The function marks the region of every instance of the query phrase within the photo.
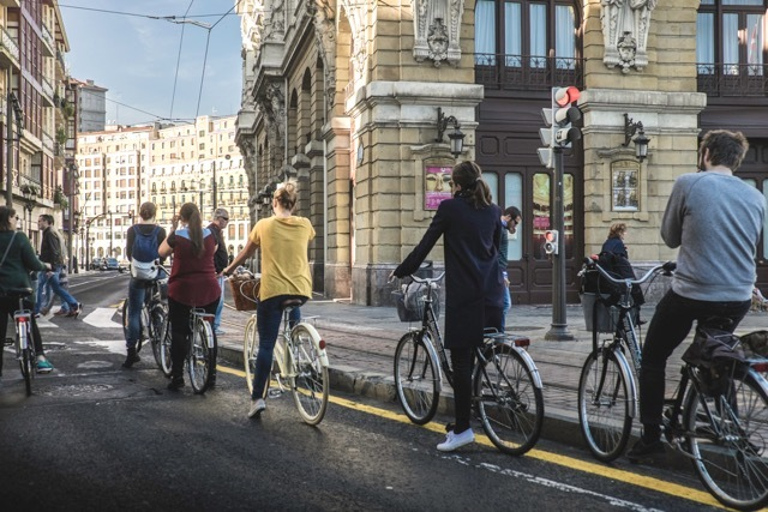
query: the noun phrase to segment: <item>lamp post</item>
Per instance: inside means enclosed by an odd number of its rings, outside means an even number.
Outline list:
[[[442,143],[443,141],[443,135],[447,128],[449,123],[453,124],[454,131],[448,134],[450,141],[450,151],[454,158],[458,158],[463,151],[463,142],[465,135],[461,132],[459,123],[455,116],[447,116],[442,112],[442,108],[438,108],[438,113],[437,128],[438,134],[436,140],[434,141]]]
[[[648,147],[650,140],[645,134],[643,123],[640,121],[634,122],[626,112],[624,115],[625,122],[624,127],[625,142],[621,145],[627,147],[632,140],[635,143],[636,157],[641,163],[648,155]],[[634,140],[631,138],[637,135]]]
[[[202,177],[199,181],[199,203],[200,211],[202,212],[204,208],[204,192],[203,192],[205,184],[205,181]]]
[[[37,196],[37,189],[34,185],[25,184],[21,189],[25,202],[24,206],[25,212],[25,218],[27,223],[28,229],[28,235],[31,241],[32,236],[31,221],[32,210],[33,211]]]
[[[110,223],[110,234],[109,253],[109,257],[113,257],[113,211],[112,213],[110,209],[107,213],[109,215]]]

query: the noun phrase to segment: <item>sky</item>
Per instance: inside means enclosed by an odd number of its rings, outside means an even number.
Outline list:
[[[240,20],[233,7],[237,0],[60,0],[59,4],[70,47],[65,58],[71,77],[81,80],[93,80],[96,85],[107,88],[107,124],[131,125],[153,121],[159,118],[191,121],[198,115],[235,115],[240,107],[242,78]],[[211,25],[207,61],[205,57],[208,30],[192,24],[177,24],[143,16],[175,16],[182,19],[186,12],[186,19]]]

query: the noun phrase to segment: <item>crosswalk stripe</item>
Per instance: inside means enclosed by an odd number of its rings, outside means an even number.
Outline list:
[[[83,322],[95,327],[104,328],[122,328],[121,324],[112,320],[116,310],[115,308],[109,308],[97,307],[94,311],[90,313],[83,318]]]

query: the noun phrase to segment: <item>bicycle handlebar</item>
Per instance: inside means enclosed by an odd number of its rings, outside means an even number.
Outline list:
[[[586,271],[595,269],[605,278],[610,282],[619,285],[639,285],[646,282],[660,272],[663,272],[665,276],[671,276],[676,268],[676,262],[672,261],[668,261],[660,265],[655,266],[648,271],[644,276],[639,279],[619,278],[614,277],[594,260],[590,258],[585,258],[583,269],[577,274],[582,277]]]
[[[413,274],[409,276],[414,282],[422,284],[428,284],[441,281],[445,275],[445,272],[441,272],[437,277],[427,278],[422,278],[417,276]]]

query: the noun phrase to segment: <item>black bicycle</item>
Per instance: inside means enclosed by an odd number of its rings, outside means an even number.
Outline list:
[[[695,360],[686,352],[679,385],[672,398],[665,400],[663,419],[664,436],[669,445],[690,458],[701,481],[713,496],[724,505],[742,510],[755,510],[768,504],[768,384],[753,366],[763,368],[765,360],[740,362],[734,353],[739,343],[738,337],[726,332],[713,338],[711,327],[699,325],[692,349],[707,352],[706,343],[713,343],[722,349],[721,356],[711,355],[707,361]],[[633,419],[637,414],[639,401],[637,375],[640,371],[642,347],[637,333],[631,286],[644,283],[659,273],[670,274],[674,269],[674,262],[654,267],[641,279],[617,279],[595,262],[587,259],[582,273],[596,272],[609,282],[622,287],[619,302],[607,302],[599,296],[593,310],[593,349],[583,366],[578,389],[579,422],[585,440],[590,450],[597,459],[608,463],[623,454],[630,438]],[[609,320],[613,332],[600,333],[601,314]],[[630,354],[631,365],[625,354]]]
[[[35,373],[36,354],[32,326],[32,311],[24,307],[24,299],[33,294],[33,289],[29,288],[8,289],[5,294],[8,300],[18,301],[18,308],[13,314],[15,329],[15,338],[5,338],[5,343],[15,347],[15,352],[25,384],[26,395],[30,396],[32,392],[31,383]],[[2,375],[2,368],[4,347],[0,345],[0,375]]]
[[[147,340],[151,343],[153,355],[158,366],[166,376],[170,376],[171,367],[170,344],[170,334],[166,293],[168,278],[154,280],[148,283],[148,289],[145,301],[143,305],[140,320],[140,336],[136,346],[137,354]],[[124,299],[122,309],[122,324],[125,338],[128,338],[128,330],[129,308],[128,299]]]
[[[532,448],[540,436],[544,415],[542,385],[538,370],[526,349],[530,342],[528,338],[489,330],[486,334],[484,346],[476,348],[476,362],[473,372],[473,406],[487,436],[500,451],[521,456]],[[415,301],[398,296],[398,310],[403,321],[421,319],[421,328],[406,333],[399,341],[395,350],[394,375],[398,398],[407,416],[416,424],[425,424],[433,418],[437,410],[442,386],[442,373],[452,386],[453,372],[442,341],[437,320],[437,284],[445,277],[443,273],[435,278],[421,278],[414,275],[410,276],[415,285],[422,285],[423,293],[418,293]]]

